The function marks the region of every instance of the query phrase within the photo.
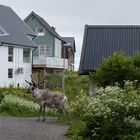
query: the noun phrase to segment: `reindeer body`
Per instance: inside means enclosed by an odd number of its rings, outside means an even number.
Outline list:
[[[34,99],[40,106],[40,109],[39,116],[38,120],[40,120],[41,115],[43,112],[44,116],[43,121],[45,121],[45,108],[46,106],[52,108],[57,108],[59,113],[58,122],[61,117],[63,112],[66,112],[67,116],[70,122],[69,112],[68,114],[67,107],[67,98],[63,93],[59,92],[50,92],[46,89],[39,89],[37,85],[38,84],[34,84],[36,83],[32,80],[32,83],[31,83],[27,81],[26,81],[30,86],[28,90],[31,92]]]
[[[45,89],[46,90],[35,89],[32,94],[34,98],[39,105],[43,105],[44,104],[49,107],[56,108],[60,106],[66,105],[67,99],[67,98],[63,93],[57,92],[49,92]]]

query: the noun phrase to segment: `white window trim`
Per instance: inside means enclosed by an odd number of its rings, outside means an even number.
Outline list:
[[[40,44],[42,45],[39,45],[39,56],[52,57],[53,55],[53,50],[52,46],[48,44],[49,45],[45,44],[46,45]],[[47,51],[46,51],[48,46],[49,47],[50,47],[52,52],[51,53],[50,55],[47,55]],[[44,55],[40,54],[41,50],[40,52],[40,47],[44,46],[42,47],[44,47],[44,54],[42,54]]]
[[[36,27],[36,35],[39,36],[45,36],[45,28],[43,27]],[[43,28],[43,32],[39,34],[38,34],[37,30],[40,28]]]
[[[14,46],[8,46],[8,62],[14,62]],[[11,54],[9,54],[9,49],[11,49],[12,47],[13,51],[12,49],[13,53]],[[9,61],[9,57],[12,57],[12,61]]]
[[[27,48],[23,48],[23,57],[23,63],[31,63],[31,49]],[[24,59],[25,58],[24,55],[24,49],[26,49],[30,50],[30,54],[29,61],[27,61],[29,60],[25,61],[27,59]],[[27,58],[28,58],[28,57],[27,56]]]
[[[8,69],[8,79],[13,79],[14,78],[13,69],[14,68],[9,68]],[[12,77],[9,77],[9,70],[11,69],[12,71]]]

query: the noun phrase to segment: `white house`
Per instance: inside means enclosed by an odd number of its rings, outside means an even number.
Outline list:
[[[32,41],[32,40],[35,36],[35,35],[32,31],[16,14],[10,7],[5,7],[7,6],[0,5],[0,87],[9,86],[11,85],[16,86],[25,86],[25,79],[30,80],[30,75],[32,72],[32,50],[37,47]]]

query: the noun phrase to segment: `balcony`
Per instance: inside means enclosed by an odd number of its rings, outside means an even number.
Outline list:
[[[37,66],[35,67],[40,66],[50,68],[54,68],[63,69],[64,65],[65,62],[65,69],[68,69],[68,59],[63,60],[65,59],[61,58],[55,57],[35,57],[33,61],[34,66]]]

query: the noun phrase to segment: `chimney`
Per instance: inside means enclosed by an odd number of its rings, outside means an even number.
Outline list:
[[[52,26],[52,28],[55,32],[55,27]]]

